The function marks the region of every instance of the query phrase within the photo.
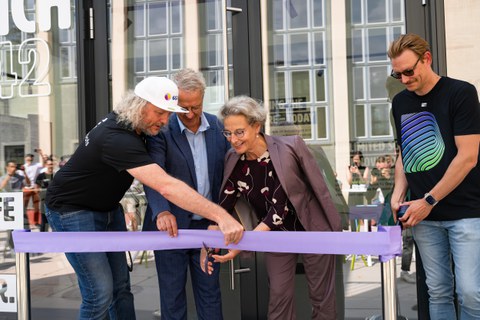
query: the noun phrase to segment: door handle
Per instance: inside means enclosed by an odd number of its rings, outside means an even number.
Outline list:
[[[233,13],[234,14],[238,13],[242,13],[244,11],[240,8],[236,7],[226,7],[226,11],[229,11]]]
[[[238,269],[234,270],[234,274],[239,274],[249,272],[252,270],[249,268],[240,268],[242,269]]]
[[[233,259],[229,261],[230,277],[230,288],[233,292],[235,289],[235,275],[238,274],[246,273],[251,271],[251,269],[249,268],[244,268],[236,269],[235,270],[234,265]]]

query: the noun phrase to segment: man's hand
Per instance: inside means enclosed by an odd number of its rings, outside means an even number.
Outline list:
[[[217,222],[219,227],[221,231],[224,235],[225,245],[229,245],[231,243],[237,244],[242,238],[244,229],[242,225],[238,222],[230,215],[228,214],[223,215],[221,219]]]
[[[403,203],[405,205],[409,205],[408,209],[402,217],[397,219],[402,222],[402,226],[405,228],[412,227],[416,225],[427,217],[430,213],[433,207],[426,202],[423,198],[414,200]],[[395,210],[395,218],[399,207],[393,208],[392,206],[392,210]]]
[[[137,216],[135,212],[125,212],[125,219],[128,226],[130,226],[132,231],[137,231],[138,229],[138,225]]]
[[[164,211],[160,213],[159,213],[156,220],[156,225],[158,230],[161,231],[167,231],[170,237],[176,237],[178,234],[178,229],[176,219],[176,217],[168,211]]]

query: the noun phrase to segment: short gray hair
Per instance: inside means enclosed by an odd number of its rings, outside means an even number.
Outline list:
[[[244,115],[250,125],[257,123],[259,123],[263,126],[266,121],[266,117],[267,113],[262,104],[254,99],[247,96],[241,95],[232,98],[225,103],[222,107],[219,112],[219,117],[223,120],[229,116],[240,115]]]
[[[189,68],[186,68],[181,70],[174,75],[172,80],[174,81],[177,86],[179,90],[187,91],[189,92],[200,91],[204,94],[206,87],[206,83],[203,74],[194,70]]]
[[[119,103],[115,106],[114,111],[118,115],[117,122],[122,124],[133,130],[134,130],[140,127],[143,116],[144,110],[148,102],[148,101],[143,99],[139,97],[131,90],[126,93],[126,94]]]

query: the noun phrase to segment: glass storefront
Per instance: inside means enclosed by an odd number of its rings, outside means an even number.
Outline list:
[[[35,155],[34,161],[41,162],[40,155],[36,150],[41,149],[46,156],[53,156],[58,160],[61,156],[73,153],[78,143],[77,75],[75,17],[75,9],[69,1],[59,2],[61,4],[42,7],[36,6],[36,1],[10,1],[3,1],[1,10],[0,55],[0,122],[1,126],[0,145],[0,164],[4,169],[6,161],[15,160],[21,165],[24,161],[24,156],[30,153]]]
[[[171,76],[180,69],[187,67],[202,71],[207,83],[204,111],[216,114],[227,98],[236,94],[249,94],[262,101],[268,112],[266,132],[273,135],[301,135],[320,162],[331,166],[346,201],[351,190],[347,175],[351,152],[362,151],[365,165],[374,169],[379,158],[395,158],[395,138],[390,119],[391,97],[403,87],[389,76],[391,68],[386,52],[391,41],[424,21],[407,20],[407,1],[397,0],[263,0],[256,2],[229,0],[107,0],[96,2],[106,6],[105,17],[92,13],[91,18],[105,23],[108,32],[102,40],[107,43],[109,92],[96,92],[107,97],[109,110],[118,102],[126,91],[147,76]],[[79,11],[87,12],[88,1],[0,0],[0,165],[3,170],[11,159],[22,165],[27,154],[34,154],[34,162],[42,162],[41,155],[54,158],[56,167],[75,150],[82,132],[91,129],[81,121],[87,112],[80,106],[82,87],[89,79],[80,79],[82,68],[89,68],[85,61],[78,61],[78,37],[88,32],[77,28]],[[444,0],[447,69],[449,76],[466,80],[479,87],[480,81],[475,73],[477,45],[474,30],[480,29],[476,17],[480,11],[480,6],[470,0],[467,4]],[[266,286],[265,274],[254,266],[261,265],[261,256],[246,255],[233,266],[225,266],[222,290],[229,301],[225,305],[239,315],[240,301],[254,300],[256,313],[265,314],[265,291],[255,289]],[[77,309],[79,302],[72,273],[67,280],[56,279],[57,283],[48,289],[54,291],[62,287],[66,308]],[[40,294],[45,288],[40,280],[32,284],[32,306],[48,309],[48,299]],[[2,235],[4,258],[0,263],[2,269],[11,270],[12,258],[5,255],[9,248]],[[32,211],[34,202],[29,202],[26,211],[29,225],[37,225],[39,217]],[[245,44],[254,43],[259,36],[258,55],[238,46],[240,37]],[[262,85],[245,91],[245,82],[253,85],[252,77]],[[246,61],[255,67],[245,68],[235,61]],[[157,306],[142,306],[150,314]],[[232,290],[232,279],[237,282],[237,291]],[[362,203],[370,205],[373,199],[362,199]],[[247,272],[239,270],[252,269],[251,280]],[[98,39],[101,34],[91,30]]]

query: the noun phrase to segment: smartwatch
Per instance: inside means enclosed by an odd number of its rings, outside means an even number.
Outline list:
[[[439,202],[429,193],[425,193],[424,198],[427,203],[432,206],[434,206]]]

